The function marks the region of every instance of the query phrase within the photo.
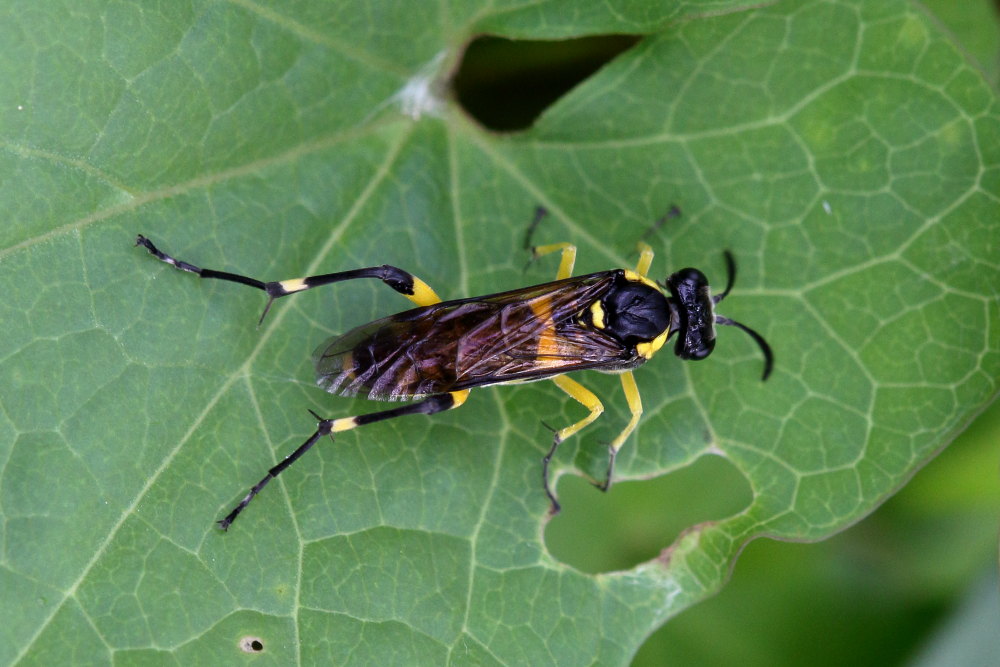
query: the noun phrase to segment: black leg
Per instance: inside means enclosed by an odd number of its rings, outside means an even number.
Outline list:
[[[160,250],[147,238],[141,234],[136,237],[136,245],[145,247],[154,257],[180,270],[193,273],[203,278],[218,279],[241,284],[260,289],[268,294],[269,300],[261,316],[260,321],[265,317],[275,299],[316,287],[350,280],[375,277],[419,306],[431,305],[440,301],[436,293],[424,282],[406,271],[390,265],[378,266],[280,281],[265,282],[242,275],[202,268],[186,262],[178,260]]]
[[[550,488],[549,479],[549,464],[557,449],[562,440],[557,432],[553,438],[553,443],[550,449],[542,460],[542,470],[543,486],[546,494],[549,499],[551,504],[549,512],[550,516],[554,516],[561,511],[561,507],[555,495]]]
[[[609,445],[609,459],[605,479],[603,483],[594,482],[594,486],[603,492],[607,492],[611,485],[613,477],[613,473],[618,449],[611,445]]]
[[[641,238],[640,240],[645,241],[652,235],[658,232],[663,225],[669,221],[680,217],[682,213],[680,209],[677,205],[671,205],[666,214],[657,220],[646,232]]]
[[[223,530],[227,529],[250,502],[269,482],[286,469],[313,446],[323,436],[353,429],[364,425],[412,414],[432,414],[457,407],[463,404],[467,397],[468,390],[435,395],[415,403],[388,410],[356,416],[333,419],[320,419],[315,433],[287,457],[271,468],[265,477],[258,482],[229,514],[221,520],[217,522]]]

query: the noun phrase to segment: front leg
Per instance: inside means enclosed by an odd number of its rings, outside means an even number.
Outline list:
[[[560,280],[572,277],[577,251],[576,246],[566,242],[535,246],[531,244],[534,233],[542,219],[547,215],[547,211],[542,207],[538,207],[534,218],[525,236],[525,247],[531,254],[531,262],[545,255],[561,251],[562,255],[555,280]]]

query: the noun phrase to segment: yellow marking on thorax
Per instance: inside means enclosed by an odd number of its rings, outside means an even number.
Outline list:
[[[651,341],[636,344],[636,350],[638,354],[648,360],[662,347],[666,340],[670,331],[669,327]]]
[[[655,289],[659,290],[659,288],[655,282],[636,272],[625,268],[624,275],[627,280],[634,282],[639,282]]]
[[[593,326],[599,329],[605,328],[605,313],[600,301],[598,300],[593,303],[590,308]]]

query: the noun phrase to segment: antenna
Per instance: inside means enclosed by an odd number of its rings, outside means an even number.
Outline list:
[[[736,265],[732,254],[728,250],[724,251],[727,268],[727,283],[725,289],[719,294],[712,297],[713,303],[717,304],[723,300],[730,292],[735,283],[736,271]]]
[[[762,381],[767,379],[773,368],[773,353],[769,345],[761,335],[746,325],[731,319],[718,315],[714,318],[717,324],[737,327],[749,335],[758,345],[763,353],[765,362]],[[719,294],[712,297],[713,303],[718,304],[729,294],[735,282],[736,272],[736,264],[732,255],[727,249],[724,253],[727,267],[727,283],[725,289]]]
[[[769,345],[761,335],[749,327],[737,321],[721,316],[716,316],[715,320],[717,324],[737,327],[749,335],[760,347],[765,359],[764,369],[762,377],[762,381],[767,379],[773,368],[773,353]]]

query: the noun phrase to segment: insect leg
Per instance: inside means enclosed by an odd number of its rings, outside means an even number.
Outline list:
[[[643,408],[640,395],[632,371],[626,371],[620,374],[622,386],[631,415],[630,421],[621,432],[609,445],[609,460],[606,477],[604,483],[594,483],[601,491],[607,491],[612,482],[614,468],[617,453],[625,441],[637,426],[643,412]]]
[[[654,255],[652,248],[647,243],[640,241],[637,246],[640,253],[640,257],[637,263],[635,271],[640,277],[646,277],[650,268]]]
[[[560,264],[556,276],[556,280],[561,280],[571,277],[575,263],[577,248],[568,242],[563,242],[539,246],[533,246],[530,248],[533,259],[558,251],[562,252]]]
[[[390,265],[384,265],[340,272],[278,281],[266,282],[237,274],[202,268],[176,259],[160,250],[147,238],[142,235],[137,235],[136,244],[144,247],[156,258],[181,270],[194,273],[202,278],[213,278],[243,284],[265,291],[270,298],[261,318],[261,322],[275,299],[312,288],[343,281],[365,278],[377,278],[419,306],[429,305],[440,302],[438,295],[424,282],[406,271]]]
[[[652,226],[647,231],[641,238],[637,245],[640,255],[635,271],[640,277],[646,277],[648,273],[653,257],[652,250],[645,240],[655,233],[668,221],[681,216],[681,210],[676,205],[672,205],[667,213],[663,216]]]
[[[569,243],[559,243],[537,246],[531,245],[531,240],[541,220],[547,215],[547,211],[542,207],[537,207],[535,216],[525,236],[524,247],[532,254],[529,263],[543,256],[558,251],[563,251],[556,279],[559,280],[571,277],[576,257],[576,247]]]
[[[274,478],[292,464],[324,436],[353,429],[360,426],[410,414],[432,414],[461,406],[468,397],[469,389],[448,393],[433,395],[418,402],[393,409],[356,416],[333,419],[320,419],[315,433],[287,457],[271,468],[265,477],[259,481],[230,513],[218,522],[222,529],[226,530],[257,494]]]
[[[553,377],[553,382],[568,395],[580,403],[590,411],[588,415],[577,422],[555,432],[552,446],[543,459],[543,486],[551,504],[550,514],[555,514],[559,512],[560,506],[550,487],[548,471],[550,461],[561,442],[573,435],[591,423],[603,413],[604,407],[600,400],[591,392],[578,382],[564,375]]]
[[[642,237],[643,241],[658,232],[661,227],[670,220],[680,217],[682,213],[681,209],[676,205],[672,204],[665,215],[655,222],[646,232]]]

